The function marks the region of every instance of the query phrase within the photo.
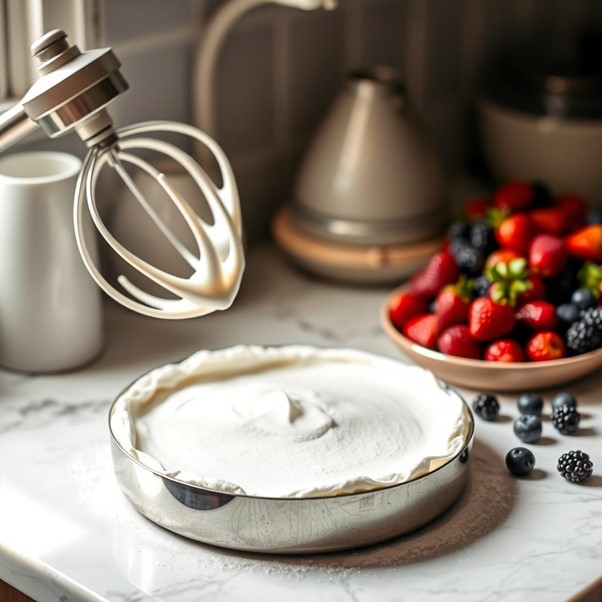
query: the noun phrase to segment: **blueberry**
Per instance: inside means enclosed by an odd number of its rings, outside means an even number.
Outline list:
[[[543,408],[543,400],[541,396],[535,393],[523,393],[518,396],[517,401],[518,409],[521,415],[534,415],[538,416],[541,415]]]
[[[560,392],[553,397],[551,402],[553,411],[562,406],[566,405],[573,408],[577,408],[577,400],[571,393],[565,392]]]
[[[579,288],[574,291],[571,297],[571,303],[575,304],[580,310],[585,310],[589,308],[596,307],[597,301],[593,294],[589,289],[585,288]]]
[[[532,443],[540,439],[542,434],[542,423],[539,417],[534,415],[521,415],[514,423],[513,429],[516,436],[522,441],[528,443]]]
[[[535,464],[535,458],[533,453],[529,450],[523,447],[518,447],[510,450],[506,456],[505,461],[508,469],[514,476],[526,476],[531,472]]]
[[[499,413],[499,403],[496,397],[490,394],[479,394],[474,400],[472,406],[475,413],[481,418],[488,421],[493,421]]]
[[[560,321],[568,325],[573,323],[580,319],[581,311],[578,306],[572,303],[563,303],[556,308],[556,313]]]

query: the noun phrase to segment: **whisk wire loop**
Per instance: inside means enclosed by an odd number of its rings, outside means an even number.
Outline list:
[[[94,147],[88,152],[77,184],[74,216],[77,241],[84,263],[99,286],[118,302],[137,312],[154,317],[169,318],[197,317],[230,306],[238,290],[244,266],[244,256],[241,238],[241,217],[237,190],[232,170],[223,151],[210,137],[194,127],[179,123],[162,121],[135,125],[116,132],[118,142],[107,148]],[[137,201],[177,252],[193,270],[191,276],[183,277],[166,272],[149,263],[130,251],[115,238],[102,220],[96,202],[95,191],[99,174],[105,163],[113,168]],[[85,223],[85,210],[86,206],[95,227],[111,248],[130,265],[146,277],[177,297],[172,299],[157,296],[143,290],[123,276],[119,276],[118,282],[130,297],[114,287],[99,271],[86,242]],[[141,192],[123,163],[129,163],[142,170],[155,180],[176,207],[193,236],[196,247],[192,252],[175,235]],[[188,172],[202,193],[212,214],[213,225],[202,219],[171,183],[168,176],[143,159],[127,151],[133,148],[156,151],[173,159]],[[188,135],[205,144],[214,156],[221,171],[223,182],[220,189],[197,162],[177,147],[162,140],[139,136],[150,132],[173,132]]]

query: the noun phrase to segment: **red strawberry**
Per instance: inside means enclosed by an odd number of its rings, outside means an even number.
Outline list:
[[[518,323],[525,325],[534,330],[549,330],[554,328],[558,322],[558,318],[556,312],[556,308],[553,304],[543,300],[537,300],[523,304],[516,312],[515,316]]]
[[[474,300],[469,307],[468,323],[471,335],[476,341],[486,341],[502,337],[512,331],[515,325],[514,309],[508,304],[504,303],[498,303],[487,297],[481,297]]]
[[[585,200],[580,194],[564,194],[557,197],[555,201],[555,206],[561,209],[565,215],[567,225],[565,231],[570,231],[582,227],[585,223],[588,210],[587,202]]]
[[[491,201],[487,198],[477,198],[469,201],[464,205],[464,210],[469,221],[473,222],[482,219],[486,216],[488,210],[491,206]]]
[[[526,182],[518,181],[514,181],[506,184],[498,189],[495,194],[493,200],[494,206],[500,209],[506,209],[513,213],[528,209],[533,201],[535,196],[535,192],[533,186]]]
[[[553,277],[559,275],[564,269],[568,260],[568,254],[567,247],[563,239],[553,234],[540,234],[533,239],[529,248],[529,264],[532,269],[535,270],[544,277]]]
[[[405,292],[397,295],[389,302],[389,314],[391,321],[400,332],[407,322],[413,317],[427,312],[428,306],[428,302],[424,299],[418,297],[409,293]]]
[[[564,211],[558,207],[546,207],[548,208],[535,209],[529,212],[529,216],[535,227],[539,231],[554,234],[562,234],[567,231],[567,217]]]
[[[484,359],[489,361],[508,362],[523,362],[525,358],[522,348],[517,341],[510,339],[499,339],[489,344],[486,348],[484,354]]]
[[[455,324],[445,329],[438,338],[437,345],[439,351],[448,355],[476,359],[480,359],[481,355],[480,345],[471,337],[467,324]]]
[[[431,298],[435,297],[441,288],[446,285],[454,282],[458,279],[459,273],[458,268],[451,253],[444,251],[437,253],[433,256],[425,267],[413,276],[410,282],[410,292],[416,296],[424,298]]]
[[[520,252],[514,249],[506,248],[502,248],[494,251],[488,256],[485,262],[485,272],[491,268],[498,263],[504,263],[508,264],[512,259],[522,258],[524,256]]]
[[[534,361],[544,361],[553,360],[565,357],[566,353],[566,349],[563,339],[556,332],[550,331],[542,331],[533,335],[526,344],[526,353],[529,360]]]
[[[542,300],[546,298],[546,290],[544,281],[538,274],[529,274],[527,277],[527,290],[519,295],[517,299],[518,305],[529,301],[538,300]]]
[[[437,326],[437,317],[433,314],[421,314],[410,319],[403,328],[403,335],[412,341],[430,349],[436,349],[438,331]]]
[[[569,234],[565,239],[568,250],[571,255],[580,259],[591,260],[598,263],[602,262],[602,224],[592,224]]]
[[[453,285],[446,285],[440,290],[435,300],[436,314],[438,322],[438,326],[441,331],[450,325],[466,322],[468,314],[468,307],[470,302],[471,284],[465,277],[461,277],[459,281]]]
[[[535,231],[534,226],[527,214],[521,213],[515,213],[502,220],[495,230],[495,238],[500,246],[514,249],[523,253],[527,251],[530,243]]]

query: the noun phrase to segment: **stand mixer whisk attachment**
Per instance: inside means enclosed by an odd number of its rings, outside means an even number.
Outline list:
[[[78,179],[74,202],[75,233],[82,260],[98,285],[110,296],[124,306],[141,314],[168,319],[198,317],[230,306],[238,290],[244,267],[241,219],[238,192],[232,169],[225,154],[214,140],[203,132],[187,124],[165,121],[154,121],[116,129],[106,109],[107,105],[129,87],[119,71],[120,64],[110,48],[80,52],[76,46],[69,46],[63,30],[53,30],[32,44],[32,54],[38,61],[40,76],[20,102],[0,117],[0,152],[39,127],[52,139],[74,130],[89,148]],[[104,223],[97,205],[96,190],[100,173],[104,166],[112,169],[158,228],[158,236],[164,236],[188,267],[186,275],[180,276],[161,269],[137,256],[118,241]],[[109,282],[97,267],[95,245],[90,243],[88,228],[90,218],[96,229],[111,248],[126,262],[150,281],[157,284],[168,293],[167,297],[149,293],[123,276],[117,278],[123,292]],[[174,205],[192,235],[195,244],[186,247],[140,190],[126,166],[139,170],[151,178]],[[170,181],[170,177],[140,155],[149,151],[156,152],[174,162],[188,174],[203,195],[213,223],[202,218]],[[222,183],[220,187],[192,157],[175,145],[153,136],[166,133],[186,136],[205,146],[215,159],[221,173]]]

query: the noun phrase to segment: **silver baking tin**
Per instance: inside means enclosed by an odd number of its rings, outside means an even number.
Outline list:
[[[164,475],[144,465],[128,453],[117,441],[111,428],[111,419],[119,397],[112,405],[109,417],[113,461],[116,478],[126,498],[143,515],[158,525],[193,540],[222,547],[244,551],[283,554],[321,553],[354,548],[388,540],[421,527],[448,509],[461,495],[468,481],[474,426],[474,419],[469,407],[456,391],[441,382],[447,393],[461,399],[468,409],[470,427],[466,444],[460,452],[437,470],[404,483],[367,492],[326,497],[304,498],[274,498],[227,494],[192,485]]]

